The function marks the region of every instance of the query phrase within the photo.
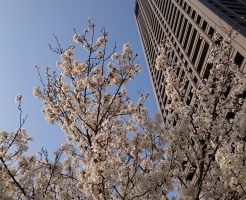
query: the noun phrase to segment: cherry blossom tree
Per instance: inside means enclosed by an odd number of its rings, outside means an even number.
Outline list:
[[[246,81],[245,76],[234,63],[232,59],[232,43],[235,36],[232,31],[228,31],[228,37],[223,38],[217,33],[210,48],[209,62],[212,67],[208,80],[203,80],[198,87],[193,89],[193,98],[188,106],[184,101],[184,92],[185,83],[191,76],[182,63],[175,63],[167,57],[172,44],[167,40],[159,47],[160,53],[156,61],[156,67],[165,74],[165,83],[166,93],[171,101],[166,107],[169,112],[164,126],[160,115],[153,120],[149,116],[144,104],[148,98],[149,94],[140,94],[139,99],[135,102],[128,96],[126,86],[141,70],[141,66],[135,62],[136,56],[128,43],[124,44],[121,53],[116,53],[116,45],[110,52],[109,43],[109,34],[103,29],[97,35],[95,25],[89,21],[89,25],[82,34],[76,32],[73,38],[74,43],[66,49],[62,49],[56,37],[58,48],[50,48],[61,56],[55,68],[47,68],[43,77],[40,69],[36,66],[40,81],[40,86],[34,87],[33,92],[34,96],[43,102],[43,113],[49,123],[58,125],[66,136],[66,140],[54,154],[53,160],[43,148],[38,154],[28,155],[28,142],[32,140],[23,126],[26,120],[22,115],[21,95],[16,96],[17,107],[20,114],[19,128],[12,133],[0,132],[0,199],[78,199],[82,200],[97,199],[113,200],[148,199],[188,199],[192,200],[205,199],[246,199],[246,193],[246,144],[246,105],[245,101]],[[176,76],[178,68],[184,68],[186,75],[180,79]],[[171,198],[170,192],[177,190],[177,195]]]
[[[103,29],[98,37],[95,31],[95,25],[89,21],[89,27],[80,35],[75,30],[74,43],[66,49],[62,49],[57,39],[58,48],[50,48],[60,55],[60,59],[56,64],[56,68],[47,68],[43,78],[40,68],[36,66],[41,85],[33,88],[34,97],[43,101],[43,112],[48,122],[52,124],[57,124],[66,135],[66,140],[56,152],[54,160],[49,159],[48,153],[43,149],[38,155],[27,156],[23,153],[27,151],[29,138],[26,130],[22,128],[24,121],[20,116],[20,128],[12,134],[1,133],[0,142],[1,175],[0,179],[2,199],[104,199],[120,199],[124,200],[137,199],[167,199],[167,194],[174,189],[172,177],[167,177],[167,168],[164,162],[166,146],[162,136],[163,130],[161,117],[151,120],[144,106],[149,94],[141,94],[137,101],[133,102],[127,93],[126,84],[136,76],[141,70],[141,66],[135,63],[136,57],[128,43],[124,44],[122,52],[117,54],[115,46],[110,53],[108,45],[109,34]],[[17,102],[21,112],[21,96],[17,96]],[[78,59],[81,53],[86,59]]]
[[[149,95],[141,95],[135,105],[127,94],[125,85],[141,71],[141,66],[134,63],[136,57],[128,43],[124,44],[122,52],[116,54],[115,49],[111,52],[107,51],[109,35],[103,28],[100,36],[96,38],[94,24],[90,22],[89,27],[81,35],[76,32],[73,39],[75,43],[64,51],[59,47],[53,50],[60,53],[61,57],[57,64],[59,71],[47,70],[43,91],[37,88],[34,89],[34,96],[43,99],[43,111],[48,122],[58,124],[66,135],[66,142],[60,147],[67,157],[63,162],[67,177],[71,179],[76,188],[76,193],[72,189],[69,194],[71,199],[79,194],[86,199],[159,199],[169,191],[169,185],[164,183],[164,175],[160,164],[165,148],[162,141],[159,137],[161,130],[160,121],[152,123],[143,104]],[[87,54],[87,58],[83,61],[75,60],[75,48],[83,48]]]
[[[165,78],[165,82],[166,94],[171,101],[166,107],[169,114],[166,119],[165,130],[163,133],[164,137],[168,144],[168,150],[165,156],[165,162],[170,164],[169,176],[175,178],[180,199],[196,199],[246,199],[246,103],[245,99],[246,95],[246,76],[233,61],[233,49],[232,44],[237,34],[231,30],[226,30],[228,36],[222,38],[220,34],[216,33],[210,47],[210,53],[208,62],[211,67],[209,78],[201,82],[197,88],[193,88],[193,98],[188,106],[185,100],[185,83],[192,77],[182,61],[175,63],[167,56],[172,47],[171,41],[165,40],[163,44],[159,46],[160,53],[156,60],[156,68],[163,71]],[[180,78],[176,74],[180,67],[185,71],[185,76]]]
[[[22,115],[22,108],[21,103],[22,99],[22,95],[17,95],[16,98],[17,107],[19,112],[19,128],[15,131],[11,133],[3,132],[0,133],[0,184],[0,199],[6,200],[15,199],[44,199],[44,197],[49,197],[48,193],[52,193],[55,189],[52,181],[56,181],[56,187],[60,186],[59,185],[57,180],[51,180],[55,177],[57,177],[53,179],[60,179],[61,173],[60,174],[62,168],[58,166],[58,161],[62,153],[63,152],[57,152],[55,157],[55,161],[51,162],[48,158],[47,152],[43,150],[39,152],[39,157],[35,155],[27,155],[24,153],[28,151],[28,143],[33,140],[28,135],[27,130],[23,127],[27,117],[23,118]],[[59,176],[54,176],[59,174]]]

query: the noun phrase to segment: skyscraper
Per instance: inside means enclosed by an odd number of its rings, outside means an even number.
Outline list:
[[[171,42],[171,52],[168,56],[174,61],[181,61],[185,64],[177,72],[180,79],[185,76],[184,66],[192,75],[187,81],[185,85],[185,96],[184,101],[189,105],[193,96],[192,89],[200,84],[203,79],[207,79],[210,74],[211,65],[207,63],[207,59],[212,37],[215,32],[219,33],[223,36],[225,35],[224,28],[231,26],[239,33],[233,44],[234,49],[233,53],[234,61],[245,74],[246,70],[246,4],[245,0],[161,0],[136,0],[135,14],[136,20],[150,74],[152,78],[152,84],[155,90],[156,98],[161,113],[165,122],[165,116],[169,115],[165,106],[172,100],[167,98],[165,91],[165,86],[162,84],[165,78],[162,71],[155,69],[155,60],[158,54],[157,47],[166,36]]]

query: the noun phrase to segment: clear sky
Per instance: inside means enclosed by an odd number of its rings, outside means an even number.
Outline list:
[[[41,101],[36,100],[32,95],[32,87],[39,84],[39,80],[34,67],[36,65],[41,66],[54,66],[59,56],[49,50],[48,43],[55,43],[52,36],[53,33],[57,35],[62,46],[66,47],[72,42],[73,28],[79,31],[83,31],[87,24],[87,19],[90,18],[94,21],[100,32],[100,27],[105,27],[110,34],[110,39],[112,44],[116,41],[119,52],[124,42],[130,42],[134,51],[139,54],[138,62],[143,65],[143,72],[132,83],[128,85],[128,89],[132,98],[137,97],[137,90],[141,89],[152,94],[147,106],[148,109],[153,116],[157,111],[153,93],[140,42],[134,17],[135,0],[31,0],[0,0],[0,85],[0,130],[12,131],[18,128],[18,114],[14,100],[15,95],[20,92],[23,96],[23,106],[24,114],[28,114],[28,118],[25,126],[29,131],[34,140],[31,146],[31,151],[37,151],[44,147],[51,151],[57,148],[64,140],[64,136],[58,126],[49,125],[45,120],[41,112],[42,105]]]

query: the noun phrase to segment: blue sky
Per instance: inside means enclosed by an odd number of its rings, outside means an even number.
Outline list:
[[[44,147],[51,151],[55,150],[64,140],[64,136],[58,127],[50,125],[46,122],[42,113],[41,114],[42,103],[32,97],[32,88],[40,83],[34,68],[35,65],[41,66],[54,66],[59,56],[50,51],[47,43],[56,44],[52,36],[53,33],[57,35],[62,46],[65,47],[72,43],[73,27],[78,31],[83,31],[87,24],[87,19],[91,17],[100,31],[101,27],[105,27],[109,33],[112,44],[116,41],[119,52],[122,46],[126,42],[130,42],[134,51],[139,54],[138,62],[143,65],[143,72],[133,81],[128,85],[128,89],[132,98],[137,97],[137,90],[141,89],[152,94],[147,106],[148,109],[153,116],[157,111],[156,105],[140,42],[134,17],[134,0],[42,0],[38,1],[30,0],[0,0],[1,4],[0,11],[0,95],[0,130],[12,131],[18,128],[18,114],[14,100],[15,95],[20,92],[23,96],[23,106],[24,114],[28,114],[28,118],[25,126],[29,131],[34,140],[31,146],[31,151],[37,151]]]

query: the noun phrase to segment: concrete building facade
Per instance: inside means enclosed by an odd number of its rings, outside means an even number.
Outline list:
[[[164,84],[163,86],[164,77],[162,70],[155,70],[155,60],[158,54],[157,47],[166,36],[171,42],[171,52],[169,56],[174,62],[181,61],[185,63],[177,72],[180,79],[185,76],[184,66],[192,75],[187,81],[185,85],[185,96],[184,101],[189,105],[193,96],[192,89],[200,84],[203,79],[207,79],[210,73],[211,65],[207,63],[209,48],[214,33],[218,32],[223,36],[225,35],[224,28],[230,26],[237,30],[238,34],[233,44],[234,49],[233,52],[234,61],[245,74],[246,70],[246,0],[181,0],[136,0],[135,14],[137,25],[145,55],[148,65],[148,69],[152,79],[152,84],[154,88],[159,108],[165,122],[165,117],[168,113],[166,106],[171,100],[166,97]]]

